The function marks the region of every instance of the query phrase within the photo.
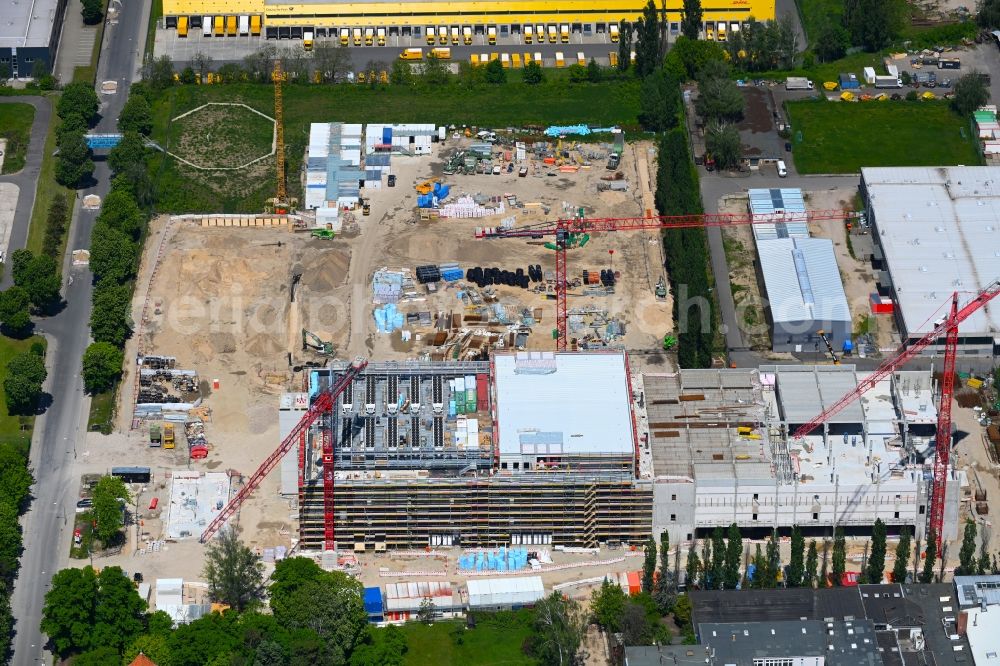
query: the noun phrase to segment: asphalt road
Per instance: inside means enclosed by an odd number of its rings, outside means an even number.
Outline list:
[[[20,187],[9,241],[6,251],[7,257],[14,251],[25,247],[27,236],[42,160],[46,135],[53,110],[48,99],[38,96],[13,96],[0,98],[0,103],[26,103],[34,106],[35,112],[26,159],[25,167],[15,174],[0,175],[0,183],[11,183]],[[0,282],[0,288],[5,289],[13,284],[8,269]]]
[[[57,316],[38,321],[37,328],[49,338],[49,376],[46,389],[52,396],[52,406],[37,420],[31,452],[31,465],[36,476],[32,505],[24,520],[25,548],[12,600],[13,612],[17,622],[12,664],[47,663],[47,656],[39,626],[44,599],[52,574],[66,563],[79,482],[74,473],[74,459],[83,454],[89,401],[84,394],[80,372],[81,357],[89,341],[88,327],[93,278],[88,268],[70,267],[69,252],[74,249],[87,248],[96,213],[82,210],[77,205],[64,265],[64,295],[67,305]],[[127,97],[130,84],[138,69],[149,15],[149,4],[140,0],[128,0],[121,6],[118,23],[107,27],[98,68],[97,81],[118,80],[118,92],[114,95],[102,95],[101,119],[96,129],[101,132],[114,131],[119,113]],[[105,162],[98,160],[95,172],[96,185],[78,193],[78,199],[92,193],[103,197],[109,189],[110,173]]]

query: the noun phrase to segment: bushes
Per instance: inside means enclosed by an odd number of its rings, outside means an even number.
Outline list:
[[[42,254],[49,256],[61,256],[62,244],[63,237],[68,227],[70,216],[70,209],[67,197],[63,194],[57,194],[49,207],[45,236],[43,241]]]
[[[103,4],[102,0],[83,0],[81,13],[85,24],[89,25],[93,25],[101,22],[103,18]]]
[[[12,277],[15,285],[24,289],[28,295],[31,304],[39,311],[45,311],[50,309],[61,301],[60,293],[61,283],[55,258],[49,255],[34,256],[30,250],[16,250],[11,256],[12,268]]]

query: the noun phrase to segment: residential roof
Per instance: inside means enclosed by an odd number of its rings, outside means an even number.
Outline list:
[[[761,271],[772,318],[776,323],[852,321],[839,270],[834,253],[832,240],[816,238],[776,238],[768,240],[758,240],[757,245]]]
[[[855,620],[840,622],[808,621],[788,621],[748,622],[698,625],[701,643],[713,651],[714,663],[737,666],[757,666],[755,660],[769,658],[823,656],[825,666],[881,666],[874,625],[868,620]]]
[[[891,167],[862,169],[863,188],[867,191],[873,223],[895,290],[895,299],[908,336],[917,337],[931,330],[934,322],[944,314],[953,292],[957,290],[963,302],[1000,277],[1000,167]],[[961,335],[1000,336],[1000,306],[984,306],[959,326]]]
[[[579,353],[519,352],[515,354],[498,354],[494,356],[494,371],[500,456],[515,456],[545,452],[564,456],[604,454],[633,455],[634,441],[631,413],[631,389],[628,382],[625,355],[621,353]]]
[[[763,622],[775,622],[796,620],[837,621],[863,619],[865,611],[861,598],[856,588],[834,588],[817,591],[803,588],[792,588],[777,590],[742,590],[738,592],[723,590],[699,590],[690,592],[693,608],[692,617],[695,624],[738,622],[750,617]]]
[[[749,204],[750,211],[755,221],[759,219],[766,219],[771,216],[789,213],[805,213],[806,209],[803,194],[800,188],[753,188],[748,190]],[[801,238],[806,238],[810,236],[807,222],[800,222],[754,223],[753,227],[754,237],[759,240],[796,237]]]
[[[57,0],[35,0],[31,2],[11,2],[4,5],[3,19],[0,23],[0,48],[48,47],[59,4]]]
[[[470,607],[481,607],[523,605],[531,604],[544,597],[544,586],[540,576],[529,576],[525,577],[515,577],[484,579],[470,579],[467,583]]]
[[[157,664],[147,657],[147,656],[140,652],[132,662],[130,662],[129,666],[157,666]]]

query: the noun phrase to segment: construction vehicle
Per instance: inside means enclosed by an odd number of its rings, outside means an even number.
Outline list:
[[[664,336],[662,343],[662,347],[664,351],[669,351],[675,348],[677,344],[677,338],[669,334],[668,334]]]
[[[423,182],[416,185],[415,189],[418,194],[425,195],[430,193],[433,189],[436,181],[432,180],[428,180]]]
[[[221,527],[235,514],[246,500],[287,453],[302,440],[319,417],[330,412],[339,397],[367,365],[367,361],[359,358],[344,370],[343,374],[333,386],[319,393],[299,422],[284,439],[279,446],[248,479],[236,495],[215,517],[201,535],[200,542],[204,543],[212,538]],[[335,538],[334,521],[334,450],[333,433],[325,430],[321,434],[322,446],[324,501],[324,527],[325,549],[333,550]]]
[[[162,440],[162,436],[160,424],[156,423],[151,423],[149,426],[149,435],[150,447],[157,447],[161,446]]]
[[[302,330],[302,350],[305,351],[309,349],[326,356],[332,356],[334,351],[332,342],[323,341],[315,334],[304,328]]]
[[[712,227],[728,227],[746,224],[762,223],[773,224],[777,221],[788,223],[835,220],[840,224],[847,217],[857,217],[857,213],[836,209],[783,214],[779,220],[769,216],[766,220],[759,218],[755,220],[749,214],[730,214],[726,213],[636,217],[628,218],[590,218],[578,217],[522,226],[515,229],[492,228],[479,236],[483,238],[529,238],[534,239],[545,236],[554,236],[554,242],[546,243],[547,248],[555,250],[555,270],[556,330],[555,335],[557,351],[567,350],[567,305],[566,250],[572,246],[574,238],[589,239],[591,234],[609,232]]]
[[[370,203],[368,199],[362,199],[362,216],[370,216]]]
[[[953,439],[951,411],[954,397],[955,368],[959,335],[959,324],[988,304],[1000,293],[1000,280],[996,280],[963,306],[959,307],[958,292],[953,293],[948,315],[936,321],[932,330],[920,339],[902,348],[894,355],[885,361],[874,371],[859,381],[857,387],[794,432],[791,439],[800,440],[822,424],[830,422],[832,417],[879,383],[896,372],[907,362],[920,355],[929,346],[944,338],[944,358],[940,382],[941,390],[934,448],[935,454],[929,528],[928,533],[936,539],[938,556],[942,557],[941,537],[943,529],[946,489],[949,472],[949,462]]]
[[[667,295],[667,291],[665,281],[661,275],[655,287],[655,295],[658,300],[665,300]]]
[[[315,229],[311,231],[311,237],[321,239],[327,240],[331,240],[335,238],[335,233],[330,229]]]
[[[170,423],[165,423],[163,427],[163,449],[173,449],[175,446],[175,435],[174,424]]]
[[[825,345],[834,365],[839,365],[840,361],[828,337],[823,329],[819,329],[817,334]]]

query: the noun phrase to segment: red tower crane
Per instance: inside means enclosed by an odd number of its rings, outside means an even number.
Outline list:
[[[811,221],[846,220],[855,217],[856,213],[840,210],[821,210],[798,213],[785,213],[766,215],[734,214],[698,214],[675,216],[656,216],[621,218],[574,218],[510,229],[495,228],[477,232],[478,236],[486,238],[538,238],[544,236],[554,236],[556,248],[555,254],[556,274],[555,280],[557,336],[557,350],[565,351],[567,344],[567,298],[566,251],[570,233],[583,233],[591,234],[607,232],[735,226],[749,224],[806,223]]]
[[[986,305],[1000,293],[1000,280],[996,280],[959,309],[959,293],[953,293],[949,314],[937,322],[934,329],[917,341],[902,349],[884,362],[870,375],[858,383],[854,390],[846,394],[816,417],[799,427],[791,436],[797,439],[805,436],[895,371],[941,337],[945,339],[944,363],[941,384],[941,402],[939,407],[935,444],[936,450],[930,519],[931,530],[937,539],[937,553],[942,554],[941,542],[947,475],[951,445],[951,413],[959,324]]]
[[[334,385],[320,393],[300,420],[279,446],[258,468],[239,491],[205,529],[200,538],[201,543],[209,541],[228,519],[237,512],[242,504],[273,469],[284,455],[294,447],[318,418],[332,410],[337,399],[354,379],[368,364],[367,360],[357,359],[347,369]],[[334,518],[333,493],[334,485],[333,442],[329,433],[321,433],[323,450],[324,512],[324,534],[327,547],[331,548],[334,541]]]

